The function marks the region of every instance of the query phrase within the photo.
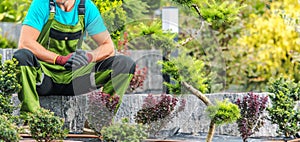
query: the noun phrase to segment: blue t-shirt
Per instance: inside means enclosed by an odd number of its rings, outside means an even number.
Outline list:
[[[26,16],[23,22],[23,25],[27,25],[32,27],[40,31],[41,32],[43,27],[46,23],[48,20],[50,14],[49,7],[49,0],[33,0]],[[100,13],[96,6],[95,5],[91,0],[86,0],[85,5],[85,26],[86,30],[89,35],[93,35],[97,34],[106,30],[106,28]],[[80,2],[80,0],[76,0],[75,4],[71,11],[67,12],[64,11],[56,5],[55,19],[59,22],[66,25],[75,25],[77,24],[79,19],[78,12],[78,6]],[[56,0],[54,0],[55,3]]]

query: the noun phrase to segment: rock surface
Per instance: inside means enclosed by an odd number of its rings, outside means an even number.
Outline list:
[[[89,107],[87,94],[80,96],[73,97],[67,96],[56,96],[40,97],[41,106],[51,110],[57,115],[65,119],[65,127],[69,129],[74,133],[81,133],[83,130],[84,123],[86,119],[85,115],[88,108]],[[176,127],[180,128],[178,132],[185,133],[207,133],[210,120],[205,112],[206,107],[202,102],[192,95],[187,95],[183,98],[187,100],[186,107],[184,111],[179,113],[178,117],[175,117],[172,121],[167,124],[166,130],[170,130]],[[120,121],[123,116],[129,118],[130,122],[134,124],[134,116],[141,107],[144,99],[147,95],[145,94],[132,94],[128,95],[124,95],[122,104],[115,117],[115,121]],[[230,135],[235,136],[239,136],[236,123],[232,124],[229,124],[216,127],[215,134]],[[235,100],[247,94],[245,93],[219,93],[217,94],[208,94],[207,96],[212,100],[222,100],[226,98],[232,101],[237,101]],[[276,126],[271,124],[268,120],[264,127],[259,130],[261,131],[252,136],[262,136],[267,137],[272,136],[276,136]],[[15,95],[13,101],[17,104],[19,103],[17,98]],[[267,93],[261,93],[258,95],[267,95]],[[16,111],[15,114],[19,114]]]

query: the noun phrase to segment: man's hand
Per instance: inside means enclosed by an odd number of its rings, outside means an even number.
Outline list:
[[[80,49],[79,49],[75,51],[72,55],[66,62],[64,66],[67,70],[73,70],[71,69],[75,70],[83,66],[88,65],[91,61],[92,63],[93,58],[92,54]]]
[[[72,55],[72,53],[71,53],[66,56],[58,56],[55,61],[55,65],[56,64],[64,66],[70,58]]]

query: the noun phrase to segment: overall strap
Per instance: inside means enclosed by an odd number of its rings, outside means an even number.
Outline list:
[[[85,13],[85,0],[80,0],[80,3],[78,7],[79,21],[83,26],[83,30],[81,31],[81,35],[78,41],[76,49],[81,49],[82,44],[83,42],[83,38],[85,35],[85,17],[84,19]]]
[[[80,3],[78,7],[79,22],[81,22],[81,25],[82,23],[84,29],[83,30],[83,34],[85,30],[85,17],[84,19],[86,9],[85,8],[85,0],[80,0]]]
[[[55,4],[53,0],[50,0],[50,4],[49,5],[50,7],[49,8],[51,13],[55,13]]]
[[[78,7],[78,14],[81,15],[85,15],[85,0],[80,0],[80,3]],[[55,13],[56,9],[55,4],[53,0],[50,0],[49,3],[49,7],[50,13]]]
[[[55,4],[53,0],[48,1],[50,2],[49,5],[50,15],[49,16],[49,20],[54,18],[55,13],[56,9]]]
[[[52,21],[53,23],[55,12],[55,4],[53,0],[49,0],[49,8],[50,14],[48,20],[44,26],[37,40],[40,44],[41,43],[45,42],[44,36],[48,33],[48,29],[50,28]]]
[[[85,0],[80,0],[80,3],[78,7],[79,21],[83,26],[83,28],[82,35],[86,34],[85,33],[85,9],[86,11],[85,6]]]
[[[85,31],[85,17],[84,19],[86,9],[85,6],[85,0],[80,0],[80,2],[78,8],[79,21],[83,26],[84,29],[82,30]],[[55,15],[56,9],[55,5],[54,0],[49,0],[49,8],[50,14],[48,20],[53,20]],[[76,2],[76,0],[75,0],[75,4]]]
[[[84,15],[85,13],[85,0],[80,0],[80,3],[78,7],[78,14],[80,15]]]

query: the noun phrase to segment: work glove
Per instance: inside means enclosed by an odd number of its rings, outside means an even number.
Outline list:
[[[92,62],[93,57],[92,54],[80,49],[79,49],[75,51],[70,58],[69,58],[64,66],[67,70],[75,70],[83,66],[85,66],[89,64],[91,62]]]
[[[72,55],[72,53],[69,54],[65,56],[57,56],[56,61],[55,59],[55,64],[61,65],[64,66],[70,58]]]

